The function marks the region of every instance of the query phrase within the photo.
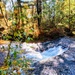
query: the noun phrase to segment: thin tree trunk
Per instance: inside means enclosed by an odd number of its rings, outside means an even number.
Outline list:
[[[70,0],[69,1],[69,29],[71,29],[70,20]]]
[[[13,0],[11,0],[12,4],[13,9],[14,8],[14,4]],[[14,16],[14,12],[12,15],[12,19],[15,19],[13,18]]]
[[[21,21],[22,23],[21,17],[22,13],[22,9],[21,6],[22,8],[21,4],[21,0],[17,0],[18,5],[18,9],[19,17],[19,22],[18,23],[21,27]]]
[[[38,26],[40,26],[41,22],[41,0],[37,0],[37,14],[39,15],[38,20]]]

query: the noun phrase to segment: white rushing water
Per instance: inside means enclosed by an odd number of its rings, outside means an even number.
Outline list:
[[[22,54],[22,57],[24,57],[24,56],[28,59],[33,59],[31,60],[38,61],[43,60],[56,56],[61,54],[67,50],[68,50],[68,47],[64,48],[62,46],[58,46],[56,47],[50,48],[47,50],[42,52],[38,52],[32,49],[27,49],[29,50],[25,53],[27,54]]]
[[[11,47],[13,48],[14,47],[15,48],[17,44],[18,46],[19,47],[14,50],[21,51],[19,50],[24,50],[24,51],[21,55],[20,53],[20,57],[24,57],[24,56],[28,59],[35,61],[38,61],[47,59],[61,54],[67,50],[68,50],[68,47],[64,47],[61,45],[55,46],[51,48],[46,49],[48,50],[43,50],[43,52],[40,51],[41,50],[39,49],[43,47],[41,43],[35,44],[37,43],[23,43],[21,44],[17,42],[15,43],[16,42],[12,42]],[[5,47],[9,46],[7,45],[4,45],[0,46],[0,47],[4,46]],[[13,51],[10,53],[13,54]],[[21,45],[21,49],[20,46],[19,45]],[[39,51],[38,51],[38,50],[39,50]]]

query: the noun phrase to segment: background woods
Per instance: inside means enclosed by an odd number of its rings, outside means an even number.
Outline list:
[[[33,38],[39,38],[37,39],[44,38],[46,36],[52,39],[53,38],[60,37],[58,36],[66,35],[73,36],[75,33],[75,16],[74,18],[75,14],[75,1],[73,0],[69,1],[71,0],[59,0],[61,1],[55,0],[33,0],[29,1],[15,0],[0,0],[0,30],[1,36],[0,34],[1,39],[10,40],[24,41],[28,38],[32,39]],[[59,32],[60,29],[60,34]]]

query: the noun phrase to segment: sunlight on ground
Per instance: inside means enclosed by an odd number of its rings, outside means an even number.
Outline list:
[[[0,40],[0,44],[9,44],[10,42],[11,41]]]

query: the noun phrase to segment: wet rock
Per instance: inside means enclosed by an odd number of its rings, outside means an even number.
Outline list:
[[[0,52],[0,65],[1,67],[4,63],[5,57],[5,53],[4,52]]]
[[[69,49],[65,52],[62,54],[55,57],[50,58],[52,59],[47,59],[46,61],[42,61],[38,63],[36,63],[35,67],[37,68],[34,70],[34,74],[37,75],[75,75],[75,45],[74,47],[75,43],[74,45],[75,39],[67,38],[63,38],[56,44],[60,45],[65,46],[65,45],[69,47]]]

